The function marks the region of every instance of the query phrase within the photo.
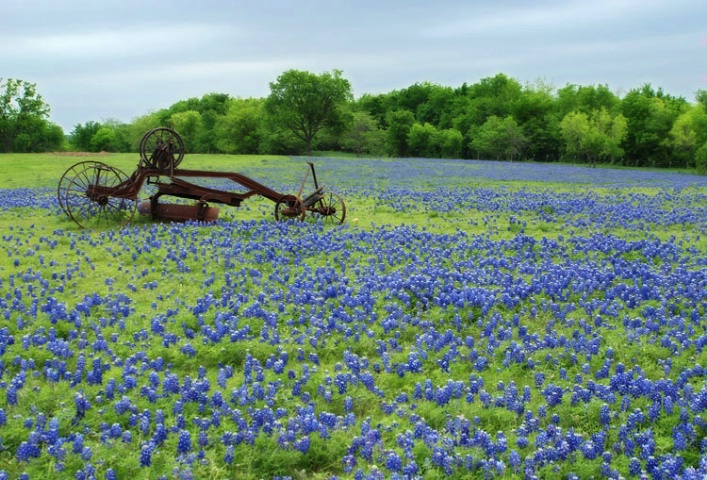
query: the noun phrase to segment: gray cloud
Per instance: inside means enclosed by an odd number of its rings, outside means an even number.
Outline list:
[[[704,21],[707,6],[703,0],[615,0],[577,1],[463,0],[321,1],[248,1],[204,0],[200,2],[115,0],[103,1],[4,0],[0,42],[0,77],[33,81],[52,109],[51,118],[68,132],[78,123],[114,118],[124,122],[183,99],[218,91],[240,97],[263,97],[269,93],[269,83],[287,69],[295,68],[319,73],[339,68],[352,83],[355,95],[386,92],[424,80],[454,87],[502,72],[526,83],[541,78],[559,87],[569,84],[605,84],[620,93],[647,83],[692,100],[695,90],[706,87]]]

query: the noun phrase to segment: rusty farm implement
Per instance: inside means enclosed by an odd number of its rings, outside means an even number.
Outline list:
[[[207,222],[217,220],[219,208],[210,206],[214,204],[238,206],[249,197],[259,195],[273,201],[275,220],[296,219],[303,220],[307,214],[320,218],[326,224],[340,224],[344,222],[346,213],[345,203],[339,195],[325,190],[318,182],[314,165],[310,162],[297,194],[286,194],[280,193],[240,173],[182,169],[178,168],[184,157],[185,151],[182,138],[173,129],[161,127],[148,131],[139,143],[140,158],[137,169],[129,177],[119,169],[97,161],[84,161],[71,166],[61,177],[58,188],[58,200],[61,207],[72,220],[83,228],[101,227],[113,224],[125,224],[133,218],[135,211],[157,218],[179,221],[191,220]],[[241,191],[234,192],[195,184],[192,179],[198,178],[231,180],[242,187]],[[145,184],[156,187],[156,192],[138,206],[138,194]],[[170,196],[196,201],[193,205],[159,203],[162,196]],[[310,174],[314,185],[314,191],[303,197],[303,191]]]

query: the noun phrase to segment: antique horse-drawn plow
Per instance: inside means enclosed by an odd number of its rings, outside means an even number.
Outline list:
[[[217,219],[219,208],[211,207],[209,203],[239,206],[243,200],[255,195],[263,196],[275,203],[274,213],[276,220],[293,219],[304,219],[307,213],[321,218],[324,223],[339,224],[344,222],[346,209],[343,199],[335,193],[327,192],[318,183],[314,166],[311,162],[296,195],[279,193],[239,173],[177,169],[183,159],[185,151],[182,138],[172,129],[161,127],[146,132],[140,143],[140,160],[136,171],[129,177],[118,169],[97,161],[82,161],[70,167],[59,180],[58,199],[61,207],[71,219],[84,228],[99,227],[110,224],[125,224],[132,219],[136,210],[153,217],[179,221],[191,220],[200,221],[213,221]],[[196,178],[229,179],[243,187],[246,191],[232,192],[203,186],[184,180]],[[144,184],[156,186],[156,192],[149,199],[138,206],[138,195]],[[173,204],[160,204],[159,199],[163,196],[172,196],[196,201],[195,205]],[[311,172],[315,190],[303,198],[302,194]]]

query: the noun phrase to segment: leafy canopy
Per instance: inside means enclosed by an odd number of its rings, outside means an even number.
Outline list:
[[[274,82],[270,83],[271,91],[264,104],[265,112],[272,125],[287,131],[306,144],[307,153],[311,155],[312,143],[319,131],[325,127],[337,131],[344,131],[348,119],[344,108],[353,98],[350,82],[343,78],[341,71],[326,72],[319,75],[299,70],[287,70]]]

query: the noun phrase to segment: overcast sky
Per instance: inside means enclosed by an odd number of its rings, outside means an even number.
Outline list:
[[[351,82],[356,99],[366,93],[384,93],[426,81],[453,87],[503,73],[525,84],[540,79],[554,86],[606,84],[619,95],[647,83],[693,102],[695,90],[707,88],[707,2],[703,0],[311,0],[163,0],[0,0],[0,78],[16,78],[33,82],[51,109],[50,119],[69,133],[77,123],[115,119],[125,122],[182,100],[215,92],[243,98],[268,96],[270,83],[288,68],[320,73],[338,69]]]

